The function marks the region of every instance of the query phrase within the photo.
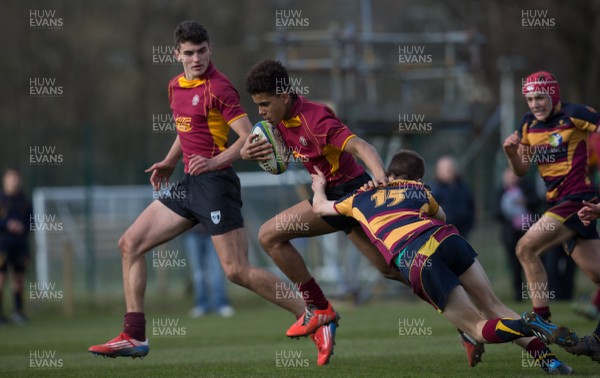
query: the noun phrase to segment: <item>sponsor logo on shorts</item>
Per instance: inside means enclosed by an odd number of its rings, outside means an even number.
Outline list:
[[[220,223],[221,219],[221,211],[219,210],[215,211],[212,211],[211,214],[211,218],[212,222],[216,225]]]

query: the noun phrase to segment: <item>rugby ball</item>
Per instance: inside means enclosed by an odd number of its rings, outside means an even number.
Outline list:
[[[256,123],[252,130],[252,134],[259,135],[260,140],[265,139],[272,145],[272,152],[270,155],[270,159],[265,161],[257,161],[260,167],[266,172],[277,175],[286,171],[289,160],[289,155],[286,153],[287,149],[282,136],[278,128],[265,121],[261,121]]]

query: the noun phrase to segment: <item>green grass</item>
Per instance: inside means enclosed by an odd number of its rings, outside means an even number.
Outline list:
[[[455,329],[425,303],[407,300],[372,304],[354,308],[340,304],[336,307],[342,315],[334,356],[327,367],[316,367],[316,349],[310,339],[290,340],[284,336],[285,329],[294,321],[290,315],[267,303],[256,301],[238,305],[236,315],[228,320],[211,315],[197,320],[188,319],[182,304],[176,304],[171,298],[171,305],[156,302],[148,306],[147,325],[151,348],[150,354],[143,360],[126,358],[108,359],[93,356],[86,350],[90,345],[103,342],[117,335],[122,321],[120,306],[108,303],[96,305],[96,309],[78,307],[75,317],[65,318],[47,308],[38,309],[32,316],[31,322],[25,327],[11,325],[0,328],[0,376],[99,377],[162,377],[234,376],[253,377],[280,376],[340,377],[393,376],[413,377],[432,376],[458,377],[467,376],[492,377],[544,376],[540,368],[524,367],[520,348],[510,344],[486,346],[487,351],[481,364],[475,368],[469,368]],[[588,334],[595,325],[573,315],[565,303],[553,303],[554,320],[570,326],[581,335]],[[591,376],[600,374],[599,365],[587,358],[573,356],[555,347],[558,356],[572,366],[578,374]],[[185,327],[185,335],[178,337],[152,337],[152,319],[177,320],[179,327]],[[30,368],[30,351],[56,352],[55,359],[62,359],[62,368]],[[398,324],[400,319],[422,319],[424,327],[430,327],[431,336],[400,336]],[[277,367],[276,352],[289,357],[303,367]],[[518,313],[529,308],[528,303],[510,304]]]

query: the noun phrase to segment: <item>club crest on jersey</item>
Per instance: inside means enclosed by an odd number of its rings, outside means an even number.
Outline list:
[[[221,218],[221,214],[220,210],[216,210],[218,211],[212,211],[211,214],[211,219],[213,223],[214,224],[216,225],[220,223]]]
[[[307,146],[307,142],[305,137],[304,136],[300,136],[299,141],[301,145],[306,146]]]
[[[563,139],[560,133],[554,133],[550,135],[549,140],[549,144],[554,147],[557,147],[562,144]]]
[[[196,93],[196,96],[195,94],[192,100],[192,105],[195,106],[199,103],[199,97]]]
[[[189,132],[191,129],[191,117],[189,117],[177,116],[175,120],[177,130],[181,132]]]

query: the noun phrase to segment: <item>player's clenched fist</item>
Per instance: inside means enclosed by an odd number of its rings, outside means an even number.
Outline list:
[[[506,153],[506,154],[511,155],[517,154],[519,145],[521,140],[517,132],[512,133],[514,134],[509,135],[506,139],[503,144],[503,148]]]
[[[586,201],[582,201],[585,206],[580,209],[577,214],[584,225],[587,226],[593,221],[600,218],[600,204],[596,204]]]

